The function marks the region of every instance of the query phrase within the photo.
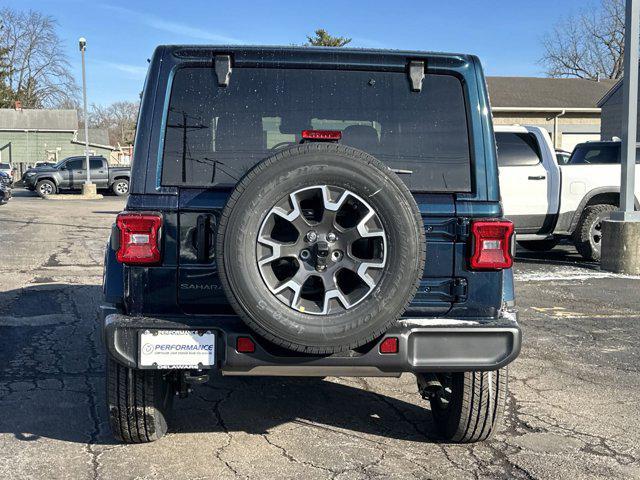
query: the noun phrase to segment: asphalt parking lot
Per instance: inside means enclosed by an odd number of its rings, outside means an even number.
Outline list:
[[[413,375],[394,379],[362,379],[214,378],[187,399],[176,401],[171,433],[157,443],[133,446],[116,444],[110,436],[104,399],[104,358],[95,311],[101,295],[102,255],[111,222],[125,202],[111,196],[99,201],[44,201],[18,189],[13,199],[0,210],[0,479],[48,478],[303,478],[307,479],[428,478],[607,478],[640,478],[640,278],[610,275],[581,260],[570,247],[560,247],[547,255],[519,251],[516,267],[518,300],[525,337],[521,357],[511,366],[510,393],[504,431],[490,442],[469,446],[438,444],[427,407],[418,394]]]

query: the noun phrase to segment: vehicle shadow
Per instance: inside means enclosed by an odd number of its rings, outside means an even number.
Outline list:
[[[34,198],[40,198],[38,194],[34,192],[27,189],[20,187],[16,187],[14,184],[14,188],[12,190],[12,195],[13,197]]]
[[[516,264],[545,265],[568,266],[590,270],[599,270],[599,263],[586,260],[579,255],[570,245],[563,245],[546,252],[537,252],[531,251],[518,247],[516,251],[516,255],[515,260]]]
[[[291,377],[227,377],[216,375],[206,384],[196,388],[189,398],[177,402],[172,414],[171,431],[179,433],[217,431],[233,432],[237,431],[253,434],[265,434],[275,427],[288,423],[311,425],[318,428],[348,430],[352,434],[363,434],[403,440],[435,442],[437,437],[428,404],[419,395],[416,388],[408,402],[382,393],[372,391],[371,386],[378,380],[357,378],[327,379]],[[398,379],[387,379],[384,384],[391,385]]]
[[[18,439],[28,441],[46,438],[78,443],[115,444],[109,430],[104,374],[105,356],[96,312],[101,296],[101,285],[45,284],[0,292],[0,432],[11,433]],[[427,401],[422,400],[413,385],[404,400],[380,392],[380,384],[376,384],[377,392],[370,386],[379,380],[275,377],[224,377],[214,372],[209,382],[196,387],[187,399],[176,398],[170,418],[170,432],[178,434],[189,432],[244,432],[261,435],[282,424],[313,424],[316,428],[339,429],[346,434],[362,434],[413,441],[437,441]],[[383,380],[387,386],[397,380]]]

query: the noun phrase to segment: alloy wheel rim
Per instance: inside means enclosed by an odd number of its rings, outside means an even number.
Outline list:
[[[601,249],[602,231],[602,219],[598,218],[593,224],[590,230],[591,243],[595,248],[597,250]]]
[[[127,193],[128,189],[127,185],[123,182],[118,182],[116,185],[116,191],[119,193]]]
[[[271,208],[261,224],[256,245],[256,261],[263,281],[272,294],[291,309],[313,315],[325,315],[343,312],[354,307],[367,298],[380,282],[386,266],[387,248],[386,234],[380,218],[371,205],[359,196],[345,188],[326,185],[316,185],[295,191],[284,197]]]
[[[45,195],[47,195],[51,194],[53,190],[50,184],[42,184],[40,188],[40,192]]]

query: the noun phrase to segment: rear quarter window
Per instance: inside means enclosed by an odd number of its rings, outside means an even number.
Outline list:
[[[341,130],[341,143],[366,151],[393,168],[412,172],[400,176],[412,191],[471,192],[471,160],[465,96],[461,81],[453,75],[426,75],[421,92],[412,92],[406,73],[296,69],[238,68],[233,70],[228,87],[219,87],[213,69],[185,67],[176,72],[172,86],[163,143],[161,184],[165,186],[232,186],[255,164],[285,147],[299,143],[302,131],[308,129]]]
[[[513,166],[531,166],[538,165],[542,160],[538,142],[534,134],[522,132],[495,132],[498,161],[498,165],[502,167]]]

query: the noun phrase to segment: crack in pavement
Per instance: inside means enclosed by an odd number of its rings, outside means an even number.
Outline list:
[[[229,399],[234,392],[233,390],[228,390],[223,398],[216,400],[210,400],[203,396],[198,394],[192,393],[194,395],[202,401],[213,404],[212,405],[213,412],[216,418],[217,424],[223,431],[226,434],[227,438],[226,444],[217,448],[214,454],[218,460],[224,464],[226,468],[232,472],[237,477],[241,476],[235,468],[226,460],[221,457],[224,452],[231,444],[233,436],[226,425],[221,413],[220,408],[223,402]]]

